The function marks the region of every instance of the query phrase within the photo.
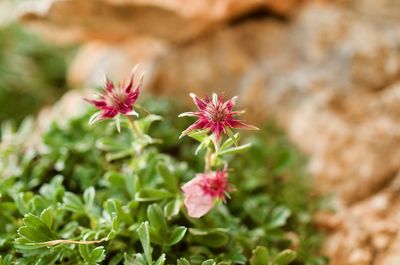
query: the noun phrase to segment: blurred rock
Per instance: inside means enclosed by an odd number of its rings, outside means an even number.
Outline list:
[[[162,39],[178,43],[186,42],[206,33],[214,31],[231,20],[256,10],[270,10],[282,15],[287,15],[299,6],[304,0],[248,0],[244,1],[238,0],[207,0],[201,1],[179,0],[90,0],[83,1],[77,0],[53,0],[35,1],[21,3],[21,18],[24,23],[50,39],[60,43],[83,42],[91,40],[101,40],[107,42],[120,42],[132,37],[139,37],[148,36]]]
[[[342,222],[335,222],[335,226],[328,227],[332,231],[325,243],[324,250],[331,258],[331,265],[367,265],[371,264],[384,265],[395,265],[399,264],[400,258],[400,240],[398,230],[400,223],[400,207],[398,203],[400,199],[400,178],[398,178],[382,191],[352,206],[348,207],[342,205],[339,212],[328,217],[319,218],[320,225],[332,224],[331,219],[336,220],[340,219]]]

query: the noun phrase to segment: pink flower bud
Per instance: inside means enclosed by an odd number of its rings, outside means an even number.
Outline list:
[[[184,203],[188,211],[189,216],[194,218],[198,218],[204,215],[212,209],[216,200],[225,200],[225,196],[229,190],[231,190],[230,186],[228,182],[228,177],[227,170],[225,169],[221,171],[210,172],[206,173],[200,173],[196,175],[197,176],[181,187],[184,193]]]

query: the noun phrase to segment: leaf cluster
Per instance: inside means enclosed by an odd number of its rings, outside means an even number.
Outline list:
[[[170,104],[153,104],[149,101],[149,109],[166,117],[162,123],[157,123],[159,116],[150,115],[137,121],[140,128],[145,134],[152,130],[159,140],[145,137],[138,140],[126,130],[116,135],[114,126],[105,122],[93,127],[87,125],[89,114],[70,120],[62,127],[55,123],[43,137],[43,146],[39,148],[27,147],[24,140],[29,135],[31,123],[27,121],[17,130],[8,125],[3,128],[0,150],[0,264],[91,264],[160,265],[164,264],[193,265],[265,264],[270,265],[301,264],[325,264],[325,259],[317,255],[320,237],[312,225],[312,215],[319,206],[320,200],[311,196],[302,169],[304,162],[295,150],[275,127],[264,127],[262,136],[248,137],[253,146],[240,158],[234,160],[231,180],[237,190],[227,204],[221,204],[201,219],[190,219],[182,206],[183,200],[180,185],[193,177],[201,166],[201,160],[191,155],[196,146],[189,138],[178,143],[179,128],[174,128],[169,121],[173,116]],[[229,159],[233,142],[229,143],[221,149]],[[152,110],[153,105],[160,109]]]

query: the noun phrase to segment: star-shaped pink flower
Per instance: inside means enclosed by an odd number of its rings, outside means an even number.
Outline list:
[[[93,114],[89,120],[89,124],[92,124],[98,121],[105,119],[116,118],[118,131],[120,130],[119,125],[119,114],[126,115],[131,115],[138,116],[137,112],[134,110],[133,105],[137,100],[139,96],[142,84],[143,74],[140,79],[139,83],[134,83],[134,73],[137,68],[136,66],[132,71],[129,81],[125,86],[122,81],[118,86],[108,79],[106,81],[103,92],[102,94],[98,95],[96,99],[87,99],[85,100],[94,105],[99,111]]]
[[[221,139],[222,133],[228,133],[228,129],[240,128],[243,129],[258,129],[258,128],[244,123],[235,117],[245,112],[243,111],[233,111],[237,98],[236,96],[224,102],[223,96],[213,93],[211,98],[207,96],[203,99],[200,98],[191,92],[190,96],[191,96],[199,111],[197,112],[188,112],[180,114],[179,117],[190,116],[194,116],[198,118],[196,122],[183,131],[180,137],[183,137],[193,130],[208,129],[212,132],[217,143]]]

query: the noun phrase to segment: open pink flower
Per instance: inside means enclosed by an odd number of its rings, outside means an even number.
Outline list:
[[[230,189],[230,186],[228,182],[228,177],[227,170],[225,169],[221,171],[210,172],[206,173],[200,173],[196,175],[196,177],[182,186],[182,189],[184,193],[184,203],[188,211],[189,216],[194,218],[198,218],[202,216],[212,209],[216,200],[220,200],[224,201],[227,193]]]
[[[107,79],[105,84],[103,93],[95,99],[85,99],[90,103],[94,105],[99,111],[92,115],[89,121],[89,124],[92,124],[100,120],[112,118],[117,118],[117,127],[119,130],[119,114],[126,115],[132,115],[139,116],[134,110],[133,105],[139,97],[140,90],[142,83],[143,75],[140,79],[139,83],[135,84],[134,81],[134,73],[137,68],[136,66],[132,71],[129,81],[126,85],[122,82],[118,85],[116,85],[111,81]]]
[[[234,117],[241,114],[245,111],[233,111],[237,98],[236,96],[224,102],[223,96],[213,93],[210,99],[207,95],[204,99],[198,98],[195,94],[191,93],[190,95],[199,110],[198,112],[188,112],[180,114],[179,117],[190,116],[194,116],[198,118],[198,120],[184,131],[182,133],[180,137],[185,135],[194,130],[203,129],[209,129],[214,135],[216,141],[218,142],[221,138],[222,133],[227,133],[227,130],[231,128],[254,129],[258,129],[258,128],[244,123],[240,120],[239,120]]]

